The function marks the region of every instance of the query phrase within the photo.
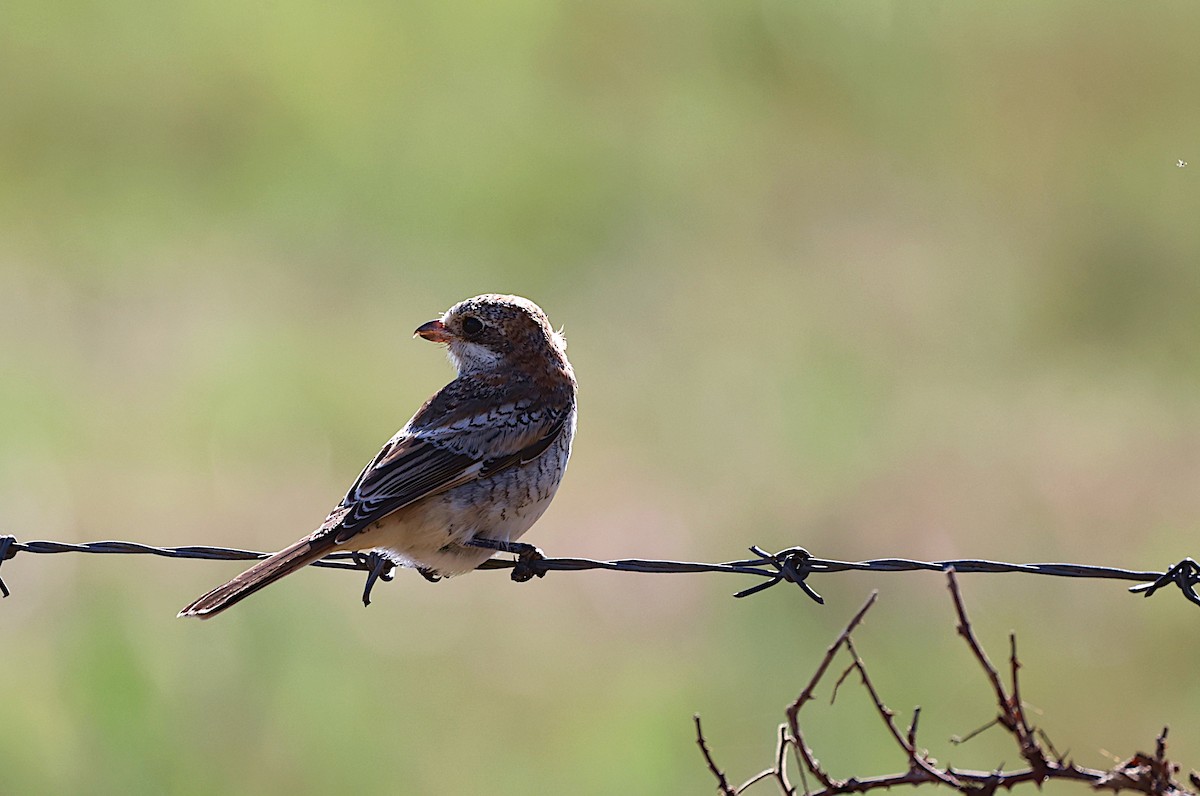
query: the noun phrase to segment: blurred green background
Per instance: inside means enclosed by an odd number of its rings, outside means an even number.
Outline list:
[[[1200,7],[1193,2],[655,2],[45,3],[15,0],[0,5],[0,526],[21,539],[281,547],[319,523],[369,456],[452,371],[437,348],[409,338],[413,328],[465,296],[497,290],[531,296],[565,329],[581,384],[581,423],[570,472],[554,506],[527,538],[556,555],[730,560],[749,546],[805,545],[822,557],[981,557],[1158,568],[1200,549]],[[238,564],[125,557],[21,556],[2,567],[14,595],[0,604],[0,793],[708,793],[713,784],[693,743],[691,713],[700,711],[718,759],[738,781],[769,764],[777,723],[832,638],[872,588],[882,597],[857,639],[887,700],[901,712],[921,703],[924,744],[956,765],[988,768],[1019,755],[995,730],[962,748],[945,743],[995,715],[981,675],[954,634],[943,579],[933,574],[821,576],[824,609],[785,587],[739,602],[728,594],[749,584],[728,576],[555,575],[522,586],[493,571],[435,585],[404,572],[363,611],[358,574],[308,570],[207,624],[174,619],[179,606],[240,570]],[[1146,603],[1112,583],[977,575],[962,581],[981,636],[998,659],[1015,629],[1026,665],[1025,695],[1057,746],[1095,767],[1149,748],[1163,723],[1172,725],[1171,753],[1200,767],[1200,612],[1171,593]],[[857,690],[846,689],[835,707],[813,706],[811,741],[836,776],[888,773],[905,765]]]

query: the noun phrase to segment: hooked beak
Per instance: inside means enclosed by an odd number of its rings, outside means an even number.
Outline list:
[[[440,319],[430,321],[422,325],[415,330],[414,335],[433,342],[440,343],[449,343],[453,337]]]

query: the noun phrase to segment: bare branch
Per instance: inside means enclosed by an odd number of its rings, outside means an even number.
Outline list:
[[[901,734],[894,722],[894,713],[884,704],[868,674],[866,668],[853,643],[852,638],[846,637],[846,648],[854,660],[853,664],[860,674],[862,684],[871,698],[877,711],[895,742],[905,751],[910,762],[910,773],[915,769],[919,769],[933,778],[953,787],[959,787],[960,783],[952,776],[940,771],[929,762],[923,754],[919,754],[915,745],[915,736],[912,742]],[[915,735],[916,730],[910,730]]]
[[[776,746],[774,774],[780,789],[784,796],[796,796],[795,788],[791,785],[787,775],[787,763],[786,750],[789,744],[788,727],[782,723],[777,729],[777,741]]]
[[[713,758],[703,732],[699,714],[694,714],[694,721],[696,732],[696,741],[709,768],[718,783],[718,792],[723,796],[737,796],[736,792],[731,788],[725,775],[720,769]]]
[[[1200,796],[1200,775],[1190,774],[1189,781],[1195,790],[1188,790],[1175,779],[1181,768],[1166,757],[1166,727],[1157,739],[1153,756],[1139,753],[1109,770],[1093,769],[1067,762],[1052,746],[1041,729],[1030,724],[1021,696],[1019,673],[1022,666],[1018,657],[1015,635],[1010,635],[1010,688],[1006,688],[971,626],[955,573],[948,570],[947,579],[957,619],[956,629],[985,673],[999,707],[999,716],[966,737],[965,741],[990,726],[1002,726],[1015,741],[1027,766],[1021,769],[984,771],[941,768],[916,744],[920,710],[916,708],[906,732],[901,733],[892,710],[887,707],[853,641],[852,634],[877,598],[873,593],[826,651],[809,683],[786,709],[787,722],[779,728],[773,766],[747,780],[734,796],[754,784],[773,778],[784,796],[796,796],[786,774],[786,750],[789,745],[794,748],[806,796],[836,796],[909,785],[940,784],[967,796],[993,796],[996,791],[1030,783],[1039,785],[1050,779],[1082,782],[1097,790],[1130,790],[1153,796]],[[851,660],[834,687],[840,687],[851,672],[856,671],[880,718],[908,764],[905,772],[878,776],[835,779],[821,766],[801,730],[798,717],[829,670],[836,655],[844,649]],[[814,792],[807,786],[806,771],[815,777],[822,787]],[[718,773],[706,750],[711,771]]]
[[[845,628],[830,646],[810,682],[786,711],[787,725],[791,735],[790,741],[796,751],[798,762],[802,769],[807,768],[827,791],[835,789],[841,783],[835,783],[824,771],[801,735],[798,724],[798,713],[807,702],[813,699],[813,693],[837,653],[874,604],[879,592],[872,592],[864,604],[851,619]]]

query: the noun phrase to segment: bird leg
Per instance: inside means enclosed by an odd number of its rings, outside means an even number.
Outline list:
[[[475,537],[465,543],[467,545],[486,549],[515,554],[517,558],[511,577],[514,582],[525,582],[535,577],[544,577],[546,570],[539,567],[537,563],[546,559],[545,554],[536,546],[520,542],[495,540],[481,537]]]

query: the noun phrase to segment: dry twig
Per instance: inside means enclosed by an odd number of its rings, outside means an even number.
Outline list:
[[[783,796],[796,796],[787,772],[787,747],[792,749],[804,783],[804,796],[835,796],[903,785],[941,784],[968,796],[993,796],[998,789],[1011,789],[1019,785],[1057,779],[1084,782],[1096,790],[1130,790],[1154,796],[1200,796],[1200,774],[1189,774],[1190,790],[1174,779],[1181,768],[1166,757],[1166,727],[1157,738],[1154,754],[1139,753],[1108,770],[1081,767],[1059,755],[1040,729],[1030,724],[1021,697],[1016,637],[1010,634],[1009,685],[1005,684],[976,636],[970,623],[954,569],[946,573],[957,620],[956,631],[966,642],[995,695],[999,715],[983,728],[999,724],[1013,737],[1026,767],[985,771],[942,768],[916,743],[919,707],[904,734],[896,725],[894,712],[885,705],[855,647],[851,635],[874,604],[878,595],[872,594],[825,653],[812,678],[786,710],[786,722],[781,726],[773,765],[733,789],[713,762],[696,716],[697,737],[712,772],[718,776],[718,789],[722,796],[737,796],[760,782],[774,781]],[[801,728],[799,717],[836,657],[844,649],[851,659],[834,686],[835,692],[850,673],[857,672],[875,710],[907,762],[906,772],[863,778],[836,779],[822,767]],[[806,772],[814,777],[820,787],[814,790],[807,786]]]

